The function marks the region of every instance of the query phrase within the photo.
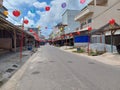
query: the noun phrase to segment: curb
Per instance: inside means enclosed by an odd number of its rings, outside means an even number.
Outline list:
[[[36,56],[37,52],[35,53],[28,59],[26,63],[24,63],[24,65],[11,77],[0,89],[1,90],[16,90],[16,87],[18,82],[22,77],[24,73],[29,65],[32,59]]]
[[[61,50],[72,54],[84,57],[89,58],[95,61],[97,61],[101,63],[109,65],[116,66],[120,65],[120,61],[116,61],[112,60],[109,59],[104,57],[103,59],[103,56],[90,56],[83,54],[74,53],[71,51],[66,50],[62,49],[59,50]]]

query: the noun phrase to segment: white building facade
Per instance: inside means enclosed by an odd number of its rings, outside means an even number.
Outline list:
[[[83,9],[81,11],[75,18],[75,21],[77,21],[81,24],[80,25],[79,31],[86,31],[88,30],[88,26],[91,26],[93,30],[98,30],[102,27],[108,24],[109,24],[109,20],[114,19],[115,19],[116,25],[117,23],[119,27],[120,23],[120,0],[90,0],[89,4]],[[104,29],[108,30],[108,31],[105,31],[104,34],[105,36],[109,36],[109,37],[111,36],[111,32],[110,30],[109,32],[110,27],[108,26],[102,29]],[[115,31],[114,36],[118,36],[116,37],[120,36],[120,30],[116,30],[118,31]],[[115,43],[119,43],[119,41],[115,40]],[[110,38],[109,39],[109,44],[110,42]],[[108,39],[107,40],[108,42]]]
[[[80,26],[79,23],[74,21],[74,19],[76,15],[77,14],[81,11],[78,10],[66,10],[62,16],[62,23],[68,25],[64,28],[65,34],[67,34],[73,32],[77,29],[75,28]]]

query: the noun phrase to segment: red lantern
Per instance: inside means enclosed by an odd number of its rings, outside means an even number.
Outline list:
[[[33,32],[33,30],[31,29],[28,31]]]
[[[88,27],[88,31],[91,31],[92,29],[92,27]]]
[[[20,11],[16,10],[14,10],[13,13],[14,16],[16,17],[20,16]]]
[[[80,35],[80,31],[77,31],[77,34]]]
[[[73,35],[71,32],[70,36],[72,37]]]
[[[83,4],[87,1],[85,0],[80,0],[80,3]]]
[[[68,34],[66,34],[66,36],[71,36]]]
[[[49,5],[48,7],[47,5],[45,8],[46,11],[49,11],[50,9]]]
[[[36,36],[36,33],[34,33],[32,34]]]
[[[29,21],[26,19],[24,21],[25,24],[28,24]]]
[[[115,24],[115,20],[113,19],[112,18],[109,22],[110,25],[114,25]]]
[[[64,37],[65,36],[61,36],[62,40]]]

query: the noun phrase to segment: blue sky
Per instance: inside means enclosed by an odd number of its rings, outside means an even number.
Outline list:
[[[80,4],[80,0],[4,0],[4,6],[8,9],[9,13],[7,20],[8,20],[14,24],[19,25],[22,23],[22,18],[24,17],[29,20],[29,23],[24,27],[36,27],[40,26],[42,31],[41,31],[43,35],[48,36],[52,30],[52,27],[56,25],[58,23],[62,21],[62,16],[63,12],[67,9],[81,10],[89,1],[90,0],[85,0],[87,1],[83,4]],[[14,17],[12,13],[15,9],[20,10],[21,14],[18,18]],[[50,6],[50,11],[46,12],[44,8],[47,6]],[[68,5],[64,8],[61,7],[61,4],[65,2]],[[45,29],[45,27],[48,27],[48,29]]]

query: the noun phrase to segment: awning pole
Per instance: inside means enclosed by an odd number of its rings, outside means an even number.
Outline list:
[[[22,28],[22,34],[20,46],[20,61],[22,61],[22,54],[23,44],[24,32],[23,33],[24,29],[24,18],[23,16]]]

